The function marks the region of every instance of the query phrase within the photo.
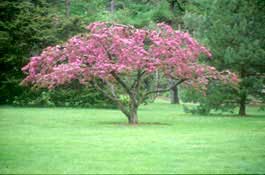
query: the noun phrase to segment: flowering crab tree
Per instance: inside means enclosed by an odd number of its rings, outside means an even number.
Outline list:
[[[51,89],[57,86],[69,83],[73,81],[77,81],[81,84],[86,85],[91,85],[95,88],[100,91],[108,98],[115,103],[128,119],[130,124],[138,124],[137,110],[139,106],[147,97],[160,92],[165,92],[178,85],[183,82],[187,84],[201,89],[205,89],[209,79],[219,79],[227,82],[236,81],[236,76],[228,71],[224,72],[219,72],[213,67],[198,63],[198,57],[203,54],[211,58],[211,53],[204,47],[191,37],[187,32],[175,31],[168,25],[161,23],[153,30],[141,29],[137,29],[131,26],[110,23],[98,22],[87,25],[88,33],[72,37],[65,44],[46,48],[40,55],[32,57],[30,61],[22,70],[29,75],[21,83],[25,85],[34,85],[38,87],[46,87]],[[154,75],[157,71],[161,72],[163,76],[176,80],[171,86],[163,89],[156,87],[147,89],[144,82]],[[121,94],[127,96],[129,100],[126,104],[120,97]]]

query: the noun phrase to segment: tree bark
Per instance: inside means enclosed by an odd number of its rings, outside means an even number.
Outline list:
[[[174,86],[174,82],[175,83],[173,79],[169,79],[169,86],[173,88],[170,89],[170,100],[171,104],[179,104],[178,88],[178,86]]]
[[[70,17],[70,0],[65,0],[66,16],[66,17]]]
[[[246,94],[244,91],[242,95],[241,93],[240,99],[240,103],[239,101],[240,104],[239,113],[240,116],[246,116]]]
[[[115,11],[115,0],[111,0],[110,9],[111,13],[114,13]]]
[[[179,104],[180,102],[179,101],[178,90],[178,86],[173,87],[170,91],[170,98],[171,104]]]
[[[128,120],[129,124],[135,125],[138,124],[138,117],[137,112],[139,104],[137,102],[136,98],[136,94],[134,94],[134,95],[130,97],[129,108],[129,115]]]
[[[240,82],[240,88],[239,86],[240,91],[239,94],[240,98],[239,103],[240,107],[239,108],[239,115],[242,116],[246,116],[246,106],[247,94],[246,90],[244,86],[244,79],[246,76],[246,72],[243,66],[242,67],[240,73],[240,75],[243,80],[243,81]]]
[[[129,124],[135,125],[138,124],[138,120],[137,109],[134,108],[129,110],[132,110],[130,111],[130,115],[128,119]]]

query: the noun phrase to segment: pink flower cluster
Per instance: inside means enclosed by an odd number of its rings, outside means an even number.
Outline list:
[[[150,74],[157,70],[161,70],[168,76],[178,79],[187,79],[191,82],[198,82],[206,85],[209,77],[224,80],[236,80],[236,76],[230,72],[225,75],[215,70],[215,68],[198,63],[198,58],[201,53],[211,58],[211,52],[201,45],[186,32],[175,31],[169,26],[162,23],[157,25],[156,30],[137,29],[130,26],[100,22],[95,22],[86,27],[89,31],[89,34],[74,36],[61,46],[47,47],[40,55],[32,57],[30,61],[22,70],[29,75],[23,80],[22,84],[34,84],[43,87],[51,88],[76,80],[83,84],[89,83],[90,79],[95,77],[97,78],[111,80],[113,72],[119,75],[125,76],[133,72],[140,70]]]

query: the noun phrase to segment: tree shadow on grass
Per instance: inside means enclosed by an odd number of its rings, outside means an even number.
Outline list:
[[[216,113],[212,113],[210,114],[205,115],[201,114],[193,114],[192,116],[192,114],[188,117],[208,117],[223,118],[240,118],[238,119],[243,118],[241,119],[248,118],[265,117],[265,112],[264,114],[260,113],[262,114],[248,114],[244,116],[241,116],[237,114],[232,114]]]
[[[122,122],[118,121],[117,122],[109,121],[104,121],[102,122],[98,122],[98,124],[107,125],[112,125],[127,126],[149,126],[147,125],[152,126],[169,126],[172,125],[168,123],[154,122],[140,122],[137,124],[130,124],[126,122]]]

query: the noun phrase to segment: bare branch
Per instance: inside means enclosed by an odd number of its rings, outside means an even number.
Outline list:
[[[103,86],[98,85],[97,81],[95,80],[92,81],[92,82],[95,88],[104,94],[104,96],[105,96],[115,103],[116,103],[118,107],[126,116],[128,119],[130,116],[130,114],[128,110],[127,110],[125,105],[123,104],[122,103],[119,99],[115,93],[115,91],[113,85],[109,87],[112,89],[110,90],[112,95],[109,94],[111,93],[107,93],[105,88],[104,90],[102,87]]]
[[[137,75],[137,77],[133,83],[131,87],[131,89],[136,88],[138,87],[144,74],[147,73],[145,71],[141,72],[141,70],[138,70]]]
[[[125,89],[126,93],[128,93],[128,95],[131,95],[131,92],[129,88],[126,84],[115,72],[111,72],[111,74],[120,85]]]
[[[180,84],[187,80],[188,79],[181,79],[183,80],[179,80],[178,82],[171,86],[167,88],[154,90],[152,91],[150,91],[144,94],[140,101],[141,102],[149,95],[155,93],[166,92],[170,90]]]

